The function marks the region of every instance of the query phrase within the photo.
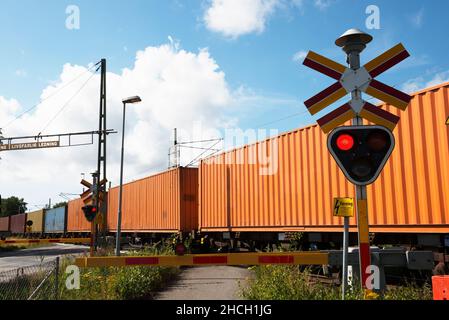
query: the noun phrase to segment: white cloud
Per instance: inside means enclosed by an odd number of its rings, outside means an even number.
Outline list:
[[[407,82],[402,85],[402,91],[404,91],[408,93],[413,93],[429,87],[435,86],[442,83],[447,82],[449,81],[449,70],[447,71],[438,73],[433,76],[430,80],[425,78],[426,77],[422,76],[412,79],[408,80]]]
[[[196,53],[179,50],[173,45],[168,44],[157,47],[149,47],[137,53],[134,66],[119,73],[108,73],[107,85],[108,95],[108,127],[120,131],[122,116],[121,98],[138,94],[142,97],[143,103],[127,106],[127,127],[125,153],[125,180],[135,179],[166,168],[168,160],[168,149],[174,127],[180,128],[180,140],[188,141],[200,139],[215,138],[219,135],[218,129],[231,120],[223,115],[233,99],[224,74],[205,48]],[[96,169],[96,145],[84,147],[52,149],[2,153],[0,163],[0,194],[4,197],[15,195],[23,197],[32,204],[45,203],[50,196],[55,201],[63,200],[58,197],[60,192],[72,193],[81,191],[79,183],[82,173],[86,173],[86,177]],[[37,134],[89,77],[84,67],[68,64],[63,67],[59,80],[43,90],[41,98],[52,96],[40,104],[31,114],[27,114],[2,131],[4,136],[17,136]],[[43,134],[61,133],[96,130],[98,126],[99,78],[98,73]],[[108,175],[114,186],[118,183],[121,134],[109,136],[108,145]],[[28,108],[21,106],[17,100],[0,97],[0,127]],[[183,149],[183,165],[193,159],[196,153]],[[83,73],[82,77],[69,85],[68,83]],[[60,93],[56,91],[66,85]]]
[[[27,70],[22,69],[18,69],[15,71],[15,75],[18,77],[26,77],[28,75],[26,71]]]
[[[410,16],[410,20],[413,26],[417,28],[419,28],[422,26],[424,17],[424,10],[422,7],[419,11],[414,14]]]
[[[236,38],[243,35],[253,33],[260,33],[264,31],[266,26],[267,21],[270,16],[275,10],[278,4],[280,4],[280,0],[210,0],[210,6],[206,11],[204,15],[204,20],[208,29],[214,32],[220,33],[229,38]]]
[[[318,9],[323,10],[327,9],[331,5],[333,1],[331,0],[314,0],[314,4]]]
[[[306,57],[308,53],[309,52],[305,51],[301,50],[301,51],[296,52],[293,57],[292,59],[293,61],[298,63],[302,63],[303,61]]]

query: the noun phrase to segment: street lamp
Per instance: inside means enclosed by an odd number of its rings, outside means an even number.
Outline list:
[[[122,100],[123,104],[123,113],[122,136],[121,158],[120,179],[119,199],[118,216],[117,226],[116,241],[116,255],[120,257],[120,246],[121,230],[122,208],[122,203],[123,181],[123,175],[124,153],[124,148],[125,128],[125,124],[126,104],[133,104],[138,103],[142,101],[139,96],[134,96]]]

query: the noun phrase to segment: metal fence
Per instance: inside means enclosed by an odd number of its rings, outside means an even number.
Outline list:
[[[0,300],[57,300],[59,296],[59,283],[60,279],[59,270],[59,257],[58,257],[51,261],[41,263],[37,265],[29,266],[4,272],[0,272]]]

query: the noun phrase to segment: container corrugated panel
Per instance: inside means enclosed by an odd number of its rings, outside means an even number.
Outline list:
[[[14,215],[10,217],[10,232],[14,234],[23,234],[25,231],[25,227],[27,216],[26,214],[17,214],[19,215]]]
[[[354,197],[355,187],[347,181],[327,149],[327,137],[318,126],[309,126],[271,139],[203,160],[200,165],[200,231],[268,231],[279,232],[294,231],[341,232],[342,218],[333,218],[333,198],[338,197]],[[449,126],[444,125],[449,114],[449,82],[414,94],[410,105],[406,112],[400,112],[391,106],[383,105],[385,109],[401,117],[400,123],[394,132],[396,139],[396,147],[380,178],[368,188],[370,232],[449,233]],[[257,156],[259,152],[278,155],[274,164],[275,174],[263,175],[261,170],[266,168]],[[351,221],[351,229],[356,231],[356,222],[354,217]]]
[[[49,209],[51,210],[46,210],[45,215],[45,226],[44,233],[65,233],[66,231],[66,213],[67,211],[66,207],[59,207],[61,208]]]
[[[9,230],[9,224],[10,218],[8,217],[0,217],[0,232],[8,232]]]
[[[68,202],[67,225],[67,230],[69,233],[78,232],[91,232],[91,223],[87,221],[84,214],[82,210],[84,203],[82,199],[76,199]]]
[[[147,232],[162,233],[187,232],[197,228],[198,182],[198,170],[194,168],[178,168],[123,185],[122,227],[122,231],[127,232]],[[119,187],[109,190],[108,203],[108,226],[110,231],[115,231],[117,227],[117,218],[119,194]]]
[[[44,210],[41,210],[33,212],[27,214],[27,222],[32,220],[32,226],[28,229],[30,233],[41,233],[43,232],[44,220]]]

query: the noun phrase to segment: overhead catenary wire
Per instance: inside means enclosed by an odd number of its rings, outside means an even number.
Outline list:
[[[201,147],[188,146],[184,145],[180,145],[179,147],[191,149],[200,150],[206,150],[215,151],[219,151],[222,149],[213,149]]]
[[[61,108],[55,115],[44,127],[39,133],[38,136],[40,136],[56,119],[66,108],[73,100],[84,88],[93,77],[95,76],[98,69],[93,73],[91,75],[81,87],[76,91],[74,95],[72,95],[69,99]]]
[[[0,128],[5,129],[12,125],[13,123],[21,118],[25,115],[32,111],[44,102],[48,100],[53,97],[74,82],[79,79],[86,74],[90,72],[94,69],[94,67],[98,66],[100,62],[95,63],[91,66],[84,72],[77,76],[73,79],[62,86],[46,97],[41,100],[41,101],[17,116],[8,123]]]
[[[286,120],[303,115],[305,115],[309,113],[308,109],[307,111],[306,109],[305,111],[292,114],[266,123],[255,126],[258,127],[265,127],[272,124],[280,122]],[[364,100],[366,101],[370,101],[375,100],[377,99],[373,97],[369,97]],[[395,88],[399,85],[397,84],[396,84],[391,87]]]
[[[215,143],[209,148],[196,157],[189,163],[185,166],[188,167],[195,163],[199,161],[200,158],[201,160],[201,157],[209,151],[212,151],[212,147],[213,148],[221,142],[223,140],[220,140]]]

